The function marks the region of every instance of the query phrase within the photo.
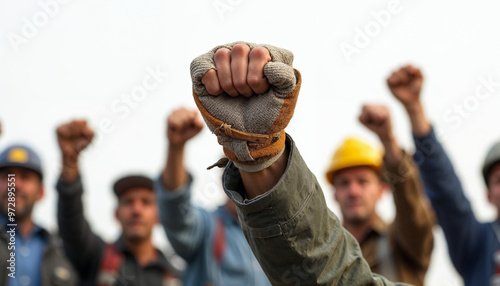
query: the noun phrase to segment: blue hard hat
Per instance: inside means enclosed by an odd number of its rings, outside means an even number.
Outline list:
[[[32,148],[24,145],[12,145],[3,151],[0,155],[0,168],[11,167],[22,167],[34,171],[40,175],[40,178],[43,178],[42,169],[42,164],[39,156],[35,152]]]

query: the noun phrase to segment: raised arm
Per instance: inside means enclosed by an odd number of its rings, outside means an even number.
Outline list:
[[[223,174],[223,185],[227,194],[236,204],[241,225],[250,246],[273,285],[393,285],[383,278],[372,274],[354,238],[343,229],[337,217],[328,210],[322,191],[314,176],[307,168],[290,137],[285,135],[284,129],[292,117],[300,86],[300,74],[292,68],[293,55],[289,51],[266,45],[261,46],[245,43],[236,43],[218,47],[194,60],[191,66],[195,100],[209,127],[216,135],[230,161]]]
[[[104,246],[104,242],[92,232],[90,227],[85,217],[82,200],[83,190],[82,182],[80,178],[79,163],[79,155],[89,144],[92,140],[94,133],[87,124],[85,120],[75,120],[62,125],[57,130],[57,137],[62,157],[62,167],[60,177],[56,187],[59,193],[58,206],[58,222],[60,234],[64,244],[68,256],[79,273],[81,277],[87,277],[96,275]]]
[[[174,111],[169,116],[167,120],[167,136],[168,142],[166,164],[158,180],[156,181],[155,186],[157,192],[160,212],[160,220],[172,245],[178,254],[188,261],[189,261],[198,249],[203,241],[207,236],[207,227],[210,223],[207,213],[200,209],[193,207],[191,203],[191,185],[192,179],[184,166],[184,158],[185,146],[188,141],[199,133],[203,127],[203,123],[196,110],[190,110],[183,108]]]
[[[423,83],[423,76],[421,72],[418,68],[408,65],[393,72],[387,79],[387,84],[392,94],[403,106],[405,108],[410,119],[412,129],[414,136],[420,137],[427,136],[431,131],[432,127],[425,114],[420,95]]]
[[[447,242],[451,259],[457,269],[461,274],[465,273],[470,258],[479,246],[479,238],[481,231],[481,226],[474,216],[472,209],[453,167],[442,146],[436,137],[430,123],[425,114],[420,95],[423,78],[420,70],[412,66],[405,66],[392,73],[387,81],[389,88],[393,94],[404,106],[410,119],[416,148],[415,158],[425,187],[425,191],[431,202],[439,222],[444,232]]]
[[[434,224],[432,211],[430,206],[424,193],[418,170],[411,157],[404,152],[399,145],[393,133],[392,122],[389,110],[386,106],[376,105],[364,105],[359,119],[364,125],[378,136],[384,147],[385,152],[384,161],[384,175],[389,186],[392,192],[396,208],[396,214],[394,222],[390,232],[391,238],[394,242],[396,255],[401,255],[411,260],[414,267],[418,267],[425,271],[429,266],[433,245],[433,236],[432,229]]]

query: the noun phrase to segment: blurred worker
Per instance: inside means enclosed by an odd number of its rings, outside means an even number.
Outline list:
[[[326,177],[333,186],[335,199],[339,204],[343,220],[343,225],[359,242],[363,255],[373,272],[378,273],[393,281],[398,281],[418,285],[424,285],[426,271],[429,266],[433,245],[433,216],[430,205],[423,192],[418,170],[411,157],[400,148],[393,133],[390,113],[387,107],[376,105],[365,105],[358,120],[378,136],[384,147],[385,155],[366,143],[356,138],[347,139],[334,153]],[[395,219],[389,226],[376,213],[376,206],[383,194],[389,187],[392,192],[396,209]]]
[[[50,234],[43,228],[33,221],[32,214],[35,204],[43,198],[45,193],[43,178],[42,164],[40,158],[30,147],[23,145],[13,145],[4,150],[0,155],[0,280],[0,285],[16,286],[33,285],[51,286],[56,285],[78,285],[78,275],[66,257],[59,237]]]
[[[183,281],[185,285],[271,285],[254,256],[245,238],[237,219],[236,208],[233,202],[228,199],[224,205],[218,207],[216,211],[210,212],[192,205],[191,201],[193,176],[184,167],[185,144],[202,130],[203,123],[196,110],[181,108],[172,112],[167,121],[167,137],[168,141],[166,165],[155,185],[159,200],[160,218],[170,242],[177,253],[186,260],[188,264]]]
[[[464,280],[465,285],[500,285],[500,228],[498,219],[489,223],[482,223],[478,222],[450,160],[437,138],[431,125],[425,114],[420,95],[423,79],[420,69],[412,66],[406,66],[397,70],[388,78],[387,83],[393,94],[404,106],[410,119],[416,148],[415,159],[418,164],[427,194],[435,211],[439,223],[443,229],[452,263]],[[486,194],[490,203],[500,212],[500,142],[496,142],[487,153],[482,168],[482,174],[487,190]]]
[[[83,189],[79,168],[79,153],[86,148],[94,136],[94,132],[89,128],[85,120],[76,120],[60,126],[57,130],[58,141],[62,156],[63,166],[57,188],[59,193],[58,214],[59,229],[68,255],[81,277],[81,285],[179,285],[178,274],[159,250],[154,247],[152,240],[153,227],[159,222],[157,205],[152,180],[144,176],[134,175],[124,177],[115,182],[113,189],[118,201],[118,205],[115,211],[115,216],[120,224],[122,232],[119,239],[114,244],[106,244],[100,237],[93,233],[84,216],[82,199]]]

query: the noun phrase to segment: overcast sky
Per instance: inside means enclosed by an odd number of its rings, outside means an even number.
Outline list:
[[[28,143],[40,153],[44,161],[46,194],[35,210],[36,221],[52,230],[56,227],[56,196],[54,188],[59,173],[59,158],[55,130],[58,125],[74,118],[86,118],[98,134],[93,145],[83,154],[81,167],[85,188],[85,211],[93,229],[110,242],[118,237],[119,229],[114,219],[115,200],[111,191],[112,184],[120,176],[134,171],[157,177],[164,162],[165,152],[165,119],[173,109],[182,106],[195,107],[191,92],[189,65],[193,58],[217,45],[239,40],[271,44],[291,50],[295,55],[294,67],[302,72],[303,83],[295,114],[287,130],[292,136],[310,168],[317,176],[333,211],[339,213],[331,197],[331,190],[323,176],[334,149],[349,135],[357,135],[374,144],[379,144],[376,137],[356,121],[363,102],[389,104],[399,144],[411,152],[413,148],[409,124],[402,107],[391,97],[384,80],[396,68],[408,62],[422,68],[425,77],[423,98],[427,113],[436,127],[461,179],[479,221],[493,220],[497,214],[487,201],[480,170],[487,149],[499,139],[500,71],[499,3],[492,1],[331,1],[194,0],[184,1],[32,0],[16,1],[0,0],[0,119],[4,131],[0,139],[0,150],[15,142]],[[212,208],[224,200],[219,181],[220,171],[206,171],[205,167],[216,161],[222,152],[213,135],[206,129],[188,145],[187,165],[195,177],[195,204]],[[428,285],[462,285],[461,280],[450,265],[442,232],[436,227],[435,251],[428,277]],[[378,207],[384,218],[390,219],[394,213],[391,197],[387,195]],[[158,229],[154,237],[159,244],[165,244],[162,231]]]

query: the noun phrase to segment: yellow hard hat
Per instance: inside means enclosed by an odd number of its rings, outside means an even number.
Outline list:
[[[374,167],[377,171],[381,170],[383,161],[382,152],[363,141],[354,137],[350,137],[345,140],[335,152],[332,158],[326,174],[327,181],[331,184],[333,184],[333,177],[334,173],[342,169],[358,166],[367,166]]]

